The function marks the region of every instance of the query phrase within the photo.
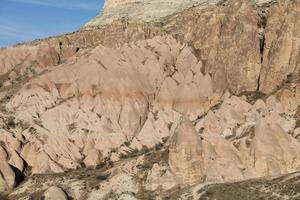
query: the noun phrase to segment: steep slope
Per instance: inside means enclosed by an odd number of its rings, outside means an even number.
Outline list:
[[[203,0],[187,0],[183,1],[177,0],[170,0],[164,1],[156,0],[152,1],[148,0],[124,0],[126,1],[118,0],[106,0],[104,6],[104,7],[99,16],[93,19],[85,25],[85,29],[86,28],[97,26],[103,26],[111,24],[115,20],[122,19],[127,19],[131,21],[146,22],[159,22],[161,19],[170,15],[178,13],[186,9],[191,7],[200,5],[204,7],[218,3],[221,0],[209,0],[211,1]]]
[[[172,15],[175,15],[185,10],[193,7],[206,8],[217,4],[221,4],[227,1],[221,0],[183,0],[185,1],[177,0],[168,0],[164,1],[156,0],[106,0],[103,9],[98,16],[93,19],[87,23],[84,27],[86,29],[91,28],[97,26],[103,26],[110,25],[113,21],[123,19],[130,20],[128,21],[158,23],[162,21],[163,19]],[[272,0],[251,0],[251,3],[259,5],[262,5],[266,3],[272,2]]]
[[[155,17],[147,22],[147,15],[154,16],[153,12],[146,12],[144,16],[136,12],[127,12],[128,18],[115,21],[112,10],[121,15],[125,8],[140,6],[144,9],[154,8],[158,5],[156,1],[140,3],[133,1],[107,1],[103,13],[93,21],[93,26],[106,22],[106,27],[95,27],[65,35],[21,45],[0,49],[1,76],[0,151],[0,191],[10,199],[22,199],[59,198],[88,199],[195,199],[220,198],[220,187],[234,187],[229,184],[206,187],[195,195],[193,190],[206,183],[233,182],[262,177],[274,177],[300,171],[300,130],[299,125],[300,109],[300,88],[298,71],[300,66],[300,47],[298,36],[300,4],[298,0],[278,1],[260,1],[232,0],[219,2],[207,1],[204,7],[201,1],[174,1],[170,9],[156,9]],[[254,182],[244,182],[252,187],[266,184],[267,189],[277,191],[277,179],[272,188],[268,183]],[[290,189],[287,198],[298,198],[300,192]],[[264,198],[273,197],[272,192],[259,190]],[[234,191],[238,196],[240,192],[250,193],[249,190]],[[297,187],[297,182],[292,182],[293,187]],[[114,15],[117,19],[124,16]]]

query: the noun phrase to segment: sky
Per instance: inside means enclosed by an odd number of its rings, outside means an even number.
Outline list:
[[[74,31],[78,29],[88,21],[99,14],[100,10],[103,5],[103,0],[0,0],[0,47],[3,47],[15,44],[21,42],[31,41],[35,39],[56,35]]]

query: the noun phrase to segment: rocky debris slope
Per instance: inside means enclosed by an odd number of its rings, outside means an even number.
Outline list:
[[[127,199],[152,199],[167,198],[169,194],[180,199],[186,191],[196,199],[201,198],[191,192],[191,187],[210,182],[232,182],[261,177],[272,177],[300,171],[300,119],[299,48],[298,36],[300,4],[298,0],[280,1],[260,1],[256,3],[244,0],[231,0],[205,7],[197,6],[175,14],[170,13],[157,24],[151,24],[121,20],[99,29],[83,30],[67,35],[1,49],[0,54],[1,87],[0,92],[0,192],[10,199]],[[127,6],[127,2],[115,2],[112,6],[108,0],[104,9]],[[208,192],[204,198],[209,198],[210,188],[206,188]],[[296,190],[293,198],[299,194]]]
[[[228,200],[234,200],[247,199],[251,200],[266,199],[283,200],[281,199],[291,200],[295,200],[299,199],[299,173],[283,176],[278,178],[260,179],[232,183],[218,184],[198,185],[191,189],[193,194],[193,198],[203,200],[207,199]]]
[[[82,169],[61,174],[41,175],[35,175],[31,177],[7,197],[9,199],[32,199],[36,200],[47,197],[55,197],[55,199],[70,199],[89,200],[108,199],[117,200],[128,199],[132,200],[143,199],[175,199],[188,200],[192,199],[203,200],[211,199],[222,200],[239,200],[241,199],[250,200],[271,199],[280,200],[284,199],[289,200],[298,200],[300,195],[299,188],[299,173],[295,173],[275,178],[267,178],[255,179],[237,182],[216,183],[200,181],[186,187],[173,187],[171,190],[173,180],[170,172],[155,162],[155,159],[161,159],[159,151],[155,150],[146,154],[141,158],[132,158],[121,163],[116,163],[116,165],[108,170],[102,169]],[[153,167],[157,172],[151,171],[152,175],[157,174],[157,181],[150,184],[146,182],[146,190],[143,180],[145,175],[150,176],[141,172],[148,167],[150,163],[154,163]],[[156,185],[161,180],[165,181],[164,185],[160,187]],[[160,169],[164,172],[157,173]]]

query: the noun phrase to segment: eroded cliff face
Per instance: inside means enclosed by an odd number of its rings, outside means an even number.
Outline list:
[[[103,26],[111,24],[114,20],[125,19],[132,21],[141,22],[159,22],[161,19],[170,15],[178,13],[186,9],[190,8],[194,6],[200,6],[200,5],[204,7],[215,4],[221,0],[209,0],[211,1],[203,0],[183,0],[185,1],[177,0],[165,0],[167,1],[156,0],[106,0],[104,6],[103,10],[101,11],[100,15],[93,19],[84,26],[84,28],[88,28],[96,26]]]
[[[185,1],[177,0],[167,0],[163,1],[159,0],[105,0],[104,6],[99,15],[87,23],[83,28],[88,29],[97,26],[103,26],[110,25],[113,21],[122,19],[126,19],[130,21],[141,22],[145,22],[160,23],[165,18],[170,16],[175,15],[183,11],[193,7],[206,8],[217,4],[221,4],[225,2],[224,0],[183,0]],[[271,0],[250,0],[250,4],[262,5],[273,1]]]
[[[300,171],[300,130],[299,125],[300,88],[298,71],[300,62],[299,23],[300,5],[298,0],[278,1],[262,1],[231,0],[222,2],[206,1],[204,7],[201,1],[171,1],[170,10],[162,6],[154,11],[158,13],[149,21],[143,19],[154,15],[151,10],[144,15],[129,11],[126,15],[139,16],[136,21],[130,18],[113,21],[119,16],[109,17],[113,10],[122,16],[123,8],[139,6],[145,8],[157,6],[157,2],[107,1],[103,13],[93,22],[109,19],[105,27],[95,27],[65,35],[21,45],[0,49],[1,110],[0,165],[0,191],[10,199],[38,199],[43,197],[47,199],[109,199],[195,199],[208,198],[217,186],[198,189],[206,183],[238,181],[262,177],[272,177]],[[279,190],[276,197],[270,192],[255,189],[266,198],[283,198],[286,194]],[[299,192],[295,191],[288,198],[297,200]],[[222,199],[217,190],[213,197]],[[195,3],[202,5],[188,8]]]
[[[287,82],[291,79],[295,79],[299,74],[299,62],[300,58],[299,53],[299,32],[297,30],[300,25],[299,16],[299,1],[281,1],[270,8],[269,13],[267,20],[267,25],[265,31],[265,42],[263,56],[263,62],[260,81],[261,87],[260,89],[262,92],[269,93],[274,91],[281,87],[283,83]]]

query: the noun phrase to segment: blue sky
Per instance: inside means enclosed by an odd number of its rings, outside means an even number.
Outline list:
[[[0,0],[0,47],[11,45],[20,42],[30,41],[39,38],[43,38],[54,35],[75,31],[92,18],[98,14],[103,4],[103,0]]]

